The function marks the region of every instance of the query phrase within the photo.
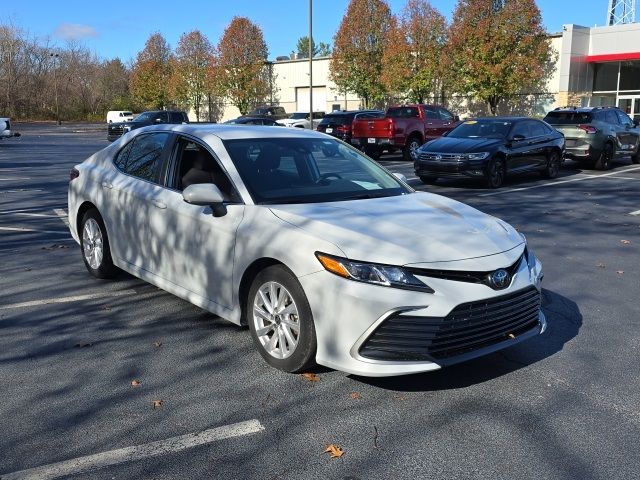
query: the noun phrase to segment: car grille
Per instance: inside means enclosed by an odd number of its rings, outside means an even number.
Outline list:
[[[419,155],[418,159],[424,161],[460,162],[465,160],[465,156],[455,153],[442,153],[426,152]]]
[[[108,135],[111,136],[122,136],[123,134],[124,129],[123,125],[112,125],[108,127]]]
[[[540,305],[540,293],[536,288],[531,287],[514,293],[479,301],[471,302],[459,305],[444,318],[417,316],[399,312],[390,316],[368,337],[359,350],[360,355],[367,358],[379,360],[422,360],[435,361],[441,364],[464,360],[469,354],[516,337],[538,326]]]
[[[430,269],[411,267],[409,266],[404,269],[414,275],[470,283],[477,283],[485,285],[495,289],[489,280],[490,275],[496,270],[480,272]],[[511,265],[505,268],[508,273],[512,280],[520,266],[521,262],[526,261],[525,257],[527,255],[526,251]]]

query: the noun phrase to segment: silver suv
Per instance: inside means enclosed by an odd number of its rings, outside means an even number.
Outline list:
[[[640,130],[638,120],[633,120],[625,113],[617,107],[587,107],[583,108],[570,107],[566,108],[558,108],[548,113],[543,120],[565,135],[566,146],[565,158],[579,161],[587,167],[602,170],[610,169],[613,158],[621,156],[630,155],[633,163],[640,163]]]

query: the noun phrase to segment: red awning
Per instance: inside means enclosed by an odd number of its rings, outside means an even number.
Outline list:
[[[619,61],[640,60],[640,52],[630,52],[628,53],[607,54],[599,55],[590,55],[586,57],[588,63],[593,63],[610,62]]]

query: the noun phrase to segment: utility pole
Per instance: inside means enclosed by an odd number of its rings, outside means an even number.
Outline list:
[[[50,57],[52,58],[53,62],[54,86],[54,91],[56,111],[56,115],[57,125],[61,125],[59,113],[58,91],[57,84],[57,64],[59,65],[59,53],[50,53]]]
[[[309,0],[309,23],[308,44],[309,66],[309,111],[310,129],[313,130],[313,77],[312,72],[313,50],[312,27],[312,0]]]

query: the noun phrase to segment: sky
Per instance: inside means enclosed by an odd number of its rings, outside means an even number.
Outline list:
[[[54,44],[63,45],[69,40],[79,41],[104,59],[118,57],[125,62],[133,60],[151,34],[160,31],[174,48],[183,33],[198,29],[206,35],[213,44],[217,43],[226,27],[234,16],[246,16],[262,28],[269,50],[269,59],[288,54],[294,49],[298,38],[308,33],[308,1],[302,0],[184,0],[180,1],[156,0],[128,0],[117,2],[81,0],[20,0],[3,2],[0,24],[10,22],[36,37],[49,38]],[[608,0],[537,0],[548,32],[561,32],[563,24],[577,24],[587,26],[604,25]],[[332,39],[346,10],[349,0],[313,0],[313,35],[316,42],[332,43]],[[431,0],[432,5],[450,19],[457,0]],[[400,13],[407,0],[387,0],[394,13]]]

